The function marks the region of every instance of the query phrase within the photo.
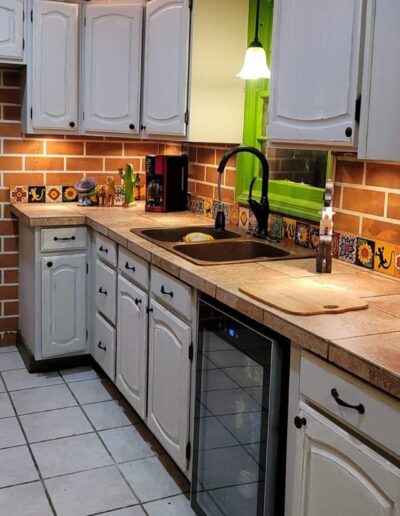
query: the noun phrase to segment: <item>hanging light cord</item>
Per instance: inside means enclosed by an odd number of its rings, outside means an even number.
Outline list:
[[[259,21],[260,7],[260,0],[257,0],[256,9],[256,19],[255,36],[254,41],[258,42]]]

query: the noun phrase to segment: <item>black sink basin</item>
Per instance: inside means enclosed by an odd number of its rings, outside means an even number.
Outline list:
[[[139,233],[141,236],[146,237],[154,241],[163,242],[181,242],[184,236],[185,236],[189,233],[196,232],[204,233],[211,236],[216,240],[224,239],[241,238],[240,234],[228,230],[222,231],[218,231],[212,226],[187,226],[189,227],[171,228],[141,229]]]
[[[290,252],[264,242],[249,240],[240,241],[236,240],[235,241],[215,242],[187,244],[180,244],[173,247],[174,251],[185,256],[188,259],[196,263],[203,264],[214,264],[230,262],[236,262],[259,261],[285,258],[289,256]]]

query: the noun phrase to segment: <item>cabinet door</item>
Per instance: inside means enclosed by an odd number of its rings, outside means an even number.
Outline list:
[[[86,254],[75,254],[77,255],[54,256],[42,257],[42,357],[48,357],[86,351]]]
[[[400,508],[400,470],[368,447],[311,408],[303,404],[300,416],[306,418],[306,424],[298,433],[298,447],[295,470],[294,499],[293,516],[378,516],[396,516]]]
[[[102,131],[134,134],[138,133],[139,123],[139,105],[141,72],[142,6],[138,5],[103,5],[86,5],[86,13],[84,75],[84,127],[86,131]]]
[[[0,59],[11,60],[23,60],[23,14],[24,6],[22,0],[0,0]]]
[[[118,282],[118,294],[117,353],[117,375],[116,382],[117,386],[140,416],[144,419],[146,414],[147,382],[147,357],[148,317],[146,311],[148,300],[148,295],[119,275]]]
[[[334,143],[344,146],[351,146],[357,143],[358,124],[355,123],[356,100],[360,92],[360,77],[359,68],[363,11],[363,0],[277,0],[274,5],[274,24],[271,96],[269,110],[269,140],[275,140]]]
[[[144,53],[143,108],[142,121],[148,134],[160,134],[184,136],[186,132],[185,114],[187,106],[187,87],[189,44],[189,28],[190,12],[187,0],[150,0],[146,6],[146,28]]]
[[[190,384],[191,364],[189,357],[189,347],[191,343],[191,328],[155,301],[151,299],[149,326],[149,358],[148,411],[147,424],[156,437],[182,470],[187,469],[186,452],[186,447],[189,437]]]
[[[35,0],[33,14],[32,82],[32,129],[50,129],[66,131],[76,131],[78,115],[78,22],[79,6],[75,4],[57,1]]]

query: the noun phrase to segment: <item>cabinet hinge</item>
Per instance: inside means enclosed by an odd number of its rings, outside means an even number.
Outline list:
[[[193,0],[189,0],[189,9],[192,10],[193,8]]]
[[[30,111],[30,117],[32,121],[33,118],[33,109],[31,106]]]
[[[82,120],[86,119],[85,118],[85,114],[83,110],[82,116]]]
[[[153,308],[149,307],[146,307],[146,313],[149,314],[151,312],[153,312]]]
[[[193,361],[194,349],[193,343],[191,343],[188,350],[188,356],[190,361]]]
[[[23,38],[22,43],[22,49],[25,50],[25,38]]]
[[[84,18],[84,27],[86,27],[86,15]]]
[[[25,10],[23,10],[23,23],[25,20]]]
[[[33,23],[33,9],[31,9],[30,15],[31,23]]]
[[[188,125],[189,121],[189,113],[188,109],[185,113],[185,124]]]
[[[361,100],[362,98],[360,94],[356,101],[355,108],[355,120],[358,124],[360,122],[361,106]]]
[[[88,275],[89,271],[89,265],[87,262],[86,267],[86,272]]]
[[[186,453],[185,453],[187,461],[190,461],[191,457],[191,445],[190,441],[189,441],[186,446]]]
[[[86,340],[88,340],[88,334],[89,336],[88,330],[87,328],[86,331]]]

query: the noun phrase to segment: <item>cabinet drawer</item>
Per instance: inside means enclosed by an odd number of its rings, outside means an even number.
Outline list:
[[[154,268],[151,269],[151,292],[168,307],[172,308],[188,320],[192,320],[192,290],[189,286]]]
[[[93,356],[96,361],[102,368],[112,381],[115,381],[115,364],[116,342],[116,331],[101,315],[97,313],[95,323],[95,339],[93,345]]]
[[[148,262],[137,256],[131,253],[125,249],[120,247],[118,257],[118,267],[122,274],[131,279],[141,286],[147,291],[149,287],[149,267]]]
[[[311,355],[304,353],[301,360],[300,388],[303,396],[337,417],[341,421],[355,428],[374,441],[380,444],[393,454],[400,455],[400,441],[397,433],[394,429],[400,429],[400,412],[399,407],[391,398],[371,387],[355,379],[349,375]],[[364,414],[355,409],[341,406],[331,392],[335,389],[339,398],[349,404],[357,406],[362,403],[364,410]]]
[[[111,266],[116,267],[117,263],[117,246],[114,242],[107,238],[101,235],[96,234],[95,241],[96,255],[104,261],[110,264]]]
[[[86,227],[61,227],[59,228],[47,228],[41,230],[41,250],[44,251],[69,250],[82,249],[86,249],[87,245],[87,231]]]
[[[96,260],[96,270],[95,277],[96,275],[95,288],[95,302],[97,310],[101,313],[115,325],[116,319],[116,287],[117,273],[99,260]]]

